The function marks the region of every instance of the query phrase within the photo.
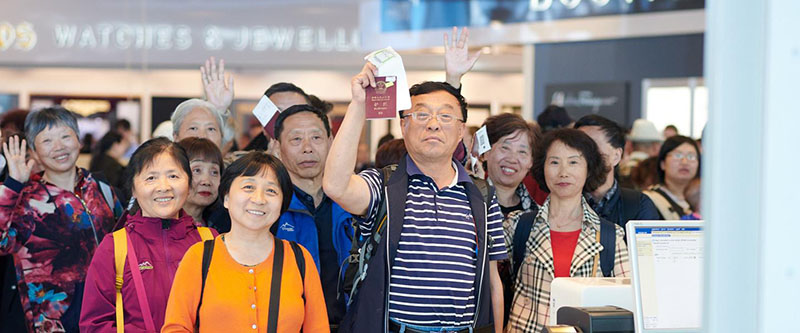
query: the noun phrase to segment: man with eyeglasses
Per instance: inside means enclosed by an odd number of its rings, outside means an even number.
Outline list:
[[[368,63],[351,81],[352,99],[339,131],[331,147],[323,179],[323,187],[326,194],[359,219],[358,227],[362,235],[370,236],[377,229],[381,237],[359,289],[340,327],[340,332],[424,332],[445,330],[449,332],[502,332],[502,288],[495,262],[507,257],[503,237],[501,211],[492,190],[488,191],[487,200],[463,167],[451,158],[465,131],[467,114],[466,101],[455,88],[444,82],[424,82],[410,87],[411,109],[400,112],[400,125],[408,153],[385,180],[382,170],[368,169],[357,175],[353,173],[359,137],[365,122],[365,87],[375,85],[376,68]],[[387,217],[385,221],[378,221],[380,214]],[[384,206],[387,213],[379,214]]]

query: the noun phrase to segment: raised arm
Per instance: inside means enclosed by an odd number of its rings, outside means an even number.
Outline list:
[[[444,35],[445,59],[446,82],[456,88],[462,87],[460,81],[464,74],[471,70],[480,55],[480,50],[470,53],[468,47],[469,32],[467,27],[463,28],[460,35],[456,39],[457,31],[457,27],[453,27],[452,34],[452,40],[446,32]]]
[[[225,63],[224,59],[220,59],[218,66],[214,57],[210,57],[200,69],[201,73],[201,79],[203,84],[206,100],[215,105],[219,110],[224,111],[228,110],[233,100],[234,92],[234,83],[233,76],[229,74],[227,83],[225,79]]]
[[[13,253],[19,250],[29,239],[34,227],[34,218],[21,218],[26,212],[25,207],[29,202],[21,199],[21,193],[24,185],[29,179],[34,163],[33,159],[26,161],[26,140],[21,139],[17,136],[11,136],[7,143],[3,143],[3,151],[8,165],[8,177],[0,187],[0,255]],[[36,212],[30,213],[36,215]]]
[[[367,184],[364,179],[354,174],[358,144],[365,121],[365,89],[368,85],[374,87],[377,69],[372,63],[367,63],[359,74],[352,78],[351,83],[352,99],[342,123],[329,151],[325,167],[323,179],[323,188],[326,194],[348,212],[355,215],[364,215],[370,202],[370,192]]]

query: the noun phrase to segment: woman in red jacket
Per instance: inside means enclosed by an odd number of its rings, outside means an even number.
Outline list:
[[[123,232],[117,232],[104,238],[93,258],[87,275],[86,288],[81,315],[80,326],[82,332],[110,332],[117,326],[117,331],[136,332],[152,332],[160,330],[163,324],[166,305],[173,279],[179,263],[188,248],[201,240],[201,231],[205,233],[210,229],[200,229],[191,217],[182,210],[188,195],[191,182],[191,173],[187,156],[183,148],[165,138],[156,138],[142,144],[133,155],[128,166],[126,184],[139,207],[135,214],[128,216]],[[121,290],[122,318],[118,317],[117,289],[115,281],[117,274],[115,256],[125,253],[122,280]],[[117,252],[117,237],[125,238],[127,244]],[[130,264],[136,265],[133,272]]]

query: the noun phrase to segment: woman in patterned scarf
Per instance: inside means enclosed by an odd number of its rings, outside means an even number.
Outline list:
[[[533,161],[533,175],[542,188],[551,193],[535,216],[525,215],[520,211],[511,213],[504,225],[506,243],[510,253],[514,253],[513,242],[517,228],[518,223],[524,218],[533,218],[530,233],[525,242],[524,256],[515,279],[514,294],[506,332],[541,332],[549,322],[550,284],[555,277],[603,277],[599,257],[602,247],[599,236],[601,220],[584,199],[582,192],[590,192],[603,183],[607,170],[596,144],[591,138],[580,130],[570,129],[558,129],[547,133],[536,148]],[[609,276],[625,276],[629,274],[630,266],[622,228],[613,224],[615,232],[613,266]]]

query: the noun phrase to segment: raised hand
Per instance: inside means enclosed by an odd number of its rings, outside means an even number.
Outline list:
[[[201,78],[203,83],[205,96],[208,101],[216,106],[222,111],[228,110],[233,100],[234,92],[234,80],[232,75],[228,75],[227,83],[225,79],[225,64],[224,59],[220,59],[218,67],[214,57],[212,55],[200,69],[201,73]]]
[[[474,66],[480,55],[480,50],[470,53],[468,47],[469,32],[467,27],[463,28],[460,34],[456,40],[457,31],[457,27],[453,27],[452,34],[452,40],[446,32],[444,35],[445,59],[446,82],[457,88],[460,88],[460,78]]]
[[[26,140],[22,138],[21,142],[18,136],[14,135],[9,138],[8,141],[3,143],[3,152],[7,161],[9,178],[10,177],[22,183],[27,182],[29,178],[35,162],[34,160],[26,161]],[[2,136],[1,131],[0,136]]]
[[[365,89],[367,86],[376,87],[375,78],[378,74],[377,68],[374,64],[367,62],[362,69],[357,75],[352,78],[351,83],[351,87],[352,97],[353,101],[362,103],[365,102],[365,96],[366,94]]]

